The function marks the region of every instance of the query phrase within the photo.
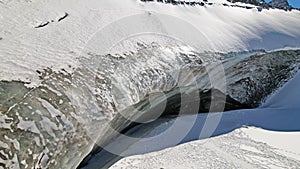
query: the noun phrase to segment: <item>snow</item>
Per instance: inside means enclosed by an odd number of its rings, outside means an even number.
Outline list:
[[[263,168],[291,168],[299,166],[299,157],[300,151],[296,147],[295,142],[299,140],[300,133],[290,133],[272,132],[253,127],[245,128],[238,129],[230,133],[212,138],[190,142],[174,147],[155,152],[127,157],[119,161],[109,168],[112,169],[139,169],[162,168],[167,169],[172,168],[176,169],[193,168]],[[295,148],[291,150],[287,150],[285,147],[282,147],[282,143],[285,145],[290,145]],[[274,142],[278,142],[280,141],[285,141],[278,144],[273,144]]]
[[[300,141],[300,132],[281,132],[271,131],[260,129],[254,128],[250,128],[244,131],[244,132],[251,138],[256,140],[267,144],[278,149],[282,153],[286,152],[286,155],[288,155],[295,159],[300,159],[300,149],[299,145]]]
[[[177,6],[159,3],[147,3],[131,0],[127,0],[119,1],[115,0],[105,1],[98,1],[94,0],[86,1],[80,0],[75,2],[70,0],[58,0],[50,1],[43,0],[39,1],[4,1],[0,7],[0,38],[0,79],[5,80],[20,80],[31,82],[32,86],[39,84],[39,75],[35,70],[42,70],[49,67],[56,71],[63,69],[72,72],[73,68],[80,66],[79,58],[83,57],[87,53],[82,53],[84,48],[89,42],[99,31],[120,19],[135,15],[143,17],[152,14],[144,23],[132,20],[132,24],[131,28],[132,32],[143,32],[143,29],[139,30],[137,25],[144,24],[144,34],[148,27],[160,29],[152,29],[153,31],[162,30],[162,32],[170,36],[180,38],[185,37],[184,42],[189,42],[191,46],[200,50],[225,51],[236,51],[257,48],[263,48],[270,50],[287,47],[293,47],[298,48],[300,45],[300,25],[298,23],[300,19],[300,11],[295,11],[287,12],[275,9],[258,12],[257,9],[246,9],[235,7],[224,7],[221,5],[225,0],[212,1],[214,5],[205,7]],[[107,32],[112,40],[116,34],[112,33],[117,30],[111,30],[111,32]],[[41,28],[34,28],[45,22],[49,22],[49,24]],[[129,30],[128,25],[122,25],[119,29]],[[59,18],[64,17],[66,12],[69,15],[58,23]],[[187,30],[194,26],[193,31]],[[154,40],[163,40],[160,38]]]

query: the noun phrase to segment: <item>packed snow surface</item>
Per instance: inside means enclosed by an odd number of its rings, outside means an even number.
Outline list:
[[[297,168],[300,164],[300,152],[298,144],[300,140],[300,132],[279,132],[269,131],[258,128],[249,127],[247,128],[241,128],[227,134],[212,138],[195,141],[187,143],[174,147],[155,152],[127,157],[119,161],[109,168],[112,169],[148,169],[155,168],[172,169],[170,168],[178,169],[193,168],[197,169],[202,168],[243,168],[247,169],[256,168]]]
[[[139,19],[134,24],[134,19],[131,24],[141,25],[145,28],[150,27],[154,32],[159,30],[167,35],[175,37],[177,33],[187,31],[190,37],[185,36],[189,41],[190,45],[204,51],[219,51],[223,52],[256,49],[261,49],[272,50],[287,47],[300,47],[300,23],[300,12],[295,10],[288,12],[276,9],[259,11],[255,8],[251,9],[247,9],[235,7],[224,7],[222,3],[230,3],[223,0],[215,0],[213,5],[207,6],[177,6],[159,3],[145,3],[140,1],[130,0],[113,0],[105,1],[91,0],[87,1],[55,0],[52,1],[43,0],[39,1],[1,1],[0,8],[0,19],[1,23],[0,28],[0,79],[7,80],[21,80],[29,82],[33,85],[39,85],[39,79],[36,70],[42,70],[49,67],[55,70],[60,70],[63,68],[72,73],[72,68],[80,66],[78,58],[85,57],[86,53],[82,53],[86,45],[93,36],[107,26],[121,19],[135,15],[149,17],[143,24]],[[193,32],[185,30],[188,23],[196,28],[197,32]],[[170,22],[176,20],[174,17],[182,21],[186,25]],[[117,30],[111,33],[111,39],[118,35]],[[162,16],[170,16],[167,24],[165,18],[161,17]],[[118,25],[126,28],[127,25]],[[133,25],[130,29],[134,29]],[[139,30],[131,30],[134,32]]]

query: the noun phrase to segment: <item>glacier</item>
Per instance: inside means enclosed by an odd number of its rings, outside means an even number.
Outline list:
[[[278,9],[260,9],[253,5],[240,3],[234,4],[224,0],[211,0],[202,6],[176,5],[154,2],[144,2],[136,0],[85,1],[81,0],[74,2],[69,0],[37,1],[21,1],[1,0],[0,5],[0,134],[0,168],[76,168],[86,157],[88,164],[97,167],[108,167],[124,156],[128,156],[155,151],[199,139],[215,139],[235,132],[244,131],[243,126],[254,126],[273,131],[299,131],[297,120],[299,108],[298,104],[299,68],[300,24],[300,11],[296,10],[286,11]],[[195,114],[174,118],[173,114],[156,119],[158,115],[154,113],[147,117],[148,99],[159,108],[166,96],[174,96],[178,105],[178,93],[197,93],[199,88],[200,96],[205,96],[212,87],[222,92],[216,100],[216,104],[222,107],[225,102],[224,98],[233,99],[229,104],[238,103],[249,109],[234,110],[229,106],[228,111],[220,113]],[[126,139],[107,129],[107,123],[112,124],[126,136],[145,137],[137,141],[126,143]],[[157,139],[151,139],[173,126],[174,122],[178,124],[178,131]],[[138,121],[145,118],[148,124],[136,125],[121,118],[123,114]],[[97,147],[102,144],[108,145],[108,150],[117,151],[116,155]],[[130,110],[135,106],[147,113],[143,114]],[[213,106],[203,104],[205,112]],[[122,147],[118,142],[124,141],[129,147]],[[291,166],[295,166],[299,163],[297,158]],[[93,149],[92,158],[88,156]],[[207,125],[209,130],[205,131]]]

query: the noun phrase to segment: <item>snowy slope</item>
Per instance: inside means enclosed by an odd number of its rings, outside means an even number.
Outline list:
[[[145,3],[133,0],[117,1],[119,0],[101,1],[94,0],[86,1],[57,0],[51,1],[42,0],[40,1],[3,1],[0,5],[0,17],[1,21],[0,30],[0,65],[0,79],[7,80],[16,80],[20,79],[29,82],[33,85],[39,84],[37,70],[41,70],[50,66],[54,70],[59,70],[63,68],[71,72],[72,68],[80,65],[78,58],[82,57],[82,50],[94,34],[109,24],[124,17],[139,14],[146,17],[150,11],[152,14],[150,18],[154,22],[142,23],[147,27],[160,27],[165,34],[176,37],[176,32],[181,34],[186,30],[190,36],[198,35],[201,39],[201,44],[199,40],[191,45],[199,50],[228,51],[233,51],[257,48],[263,48],[267,50],[271,50],[286,47],[300,47],[300,34],[299,29],[300,11],[287,12],[280,10],[264,10],[260,12],[256,9],[246,9],[235,7],[224,7],[221,0],[211,1],[216,3],[210,6],[176,6],[167,4],[155,3]],[[159,17],[164,14],[181,19],[186,23],[193,25],[199,32],[191,32],[187,30],[181,25],[169,25],[172,23],[164,23],[165,19]],[[65,16],[65,12],[69,15],[59,22],[57,21]],[[46,27],[34,28],[47,23]],[[141,24],[138,20],[133,24]],[[128,29],[126,25],[122,25],[125,27],[120,29]]]
[[[172,169],[170,168],[179,169],[192,168],[196,169],[217,168],[243,168],[247,169],[256,168],[297,168],[300,164],[300,152],[298,144],[300,140],[300,132],[289,133],[271,132],[257,128],[251,127],[238,129],[228,134],[212,138],[187,143],[171,148],[169,148],[156,152],[140,155],[131,156],[123,159],[114,164],[110,169],[148,169],[155,168]]]

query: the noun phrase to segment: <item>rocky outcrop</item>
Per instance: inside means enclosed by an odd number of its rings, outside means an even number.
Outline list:
[[[267,8],[265,9],[272,8],[282,9],[288,11],[289,11],[293,9],[296,9],[294,8],[290,5],[289,4],[287,0],[273,0],[268,3],[264,1],[266,0],[228,0],[228,2],[237,3],[235,2],[240,2],[254,5],[259,6],[263,8]]]
[[[292,8],[289,4],[287,0],[272,0],[272,1],[268,3],[270,7],[275,8],[287,10],[291,10]]]
[[[228,1],[233,3],[240,2],[244,3],[251,4],[255,5],[260,6],[264,4],[265,4],[267,3],[263,0],[228,0]]]
[[[257,6],[258,11],[262,11],[260,10],[265,9],[273,8],[282,9],[288,11],[293,10],[291,9],[296,9],[289,5],[290,4],[286,1],[288,0],[273,0],[270,2],[268,3],[264,1],[266,0],[226,0],[229,2],[234,3],[239,2],[247,4],[249,4]],[[168,4],[175,5],[195,6],[207,6],[215,4],[212,2],[208,2],[207,0],[199,1],[184,1],[178,0],[180,1],[172,0],[141,0],[139,1],[146,2],[155,2]],[[237,7],[242,8],[248,9],[252,9],[255,7],[251,6],[239,5],[235,4],[231,4],[223,3],[223,6]]]

